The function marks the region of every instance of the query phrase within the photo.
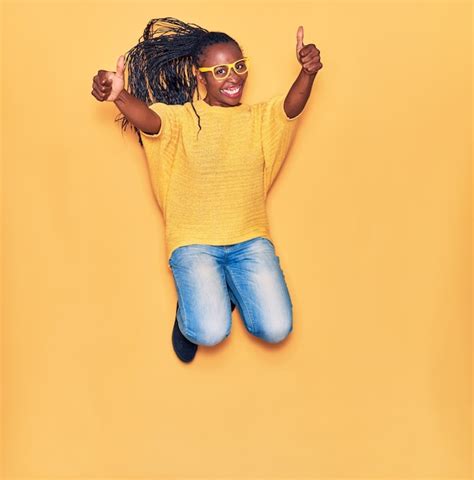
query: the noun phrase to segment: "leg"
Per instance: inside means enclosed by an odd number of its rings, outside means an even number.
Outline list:
[[[276,256],[273,244],[267,238],[258,237],[248,241],[233,245],[227,259],[225,271],[228,284],[247,329],[252,334],[268,342],[275,343],[282,341],[293,329],[292,303],[280,264],[278,255]]]
[[[223,341],[230,333],[231,327],[231,308],[222,261],[223,253],[221,247],[206,245],[195,244],[179,247],[173,251],[169,264],[172,271],[177,291],[179,307],[177,314],[178,325],[183,335],[190,341],[196,344],[211,346]]]

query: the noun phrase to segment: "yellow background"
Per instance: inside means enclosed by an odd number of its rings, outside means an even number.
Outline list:
[[[2,380],[3,476],[29,478],[265,478],[468,478],[471,474],[471,147],[471,3],[462,2],[220,2],[191,4],[174,2],[103,2],[8,2],[3,4],[2,149]],[[243,100],[250,104],[288,90],[300,70],[295,55],[297,26],[305,26],[305,43],[316,43],[323,63],[292,150],[269,196],[270,225],[294,305],[294,332],[281,344],[271,346],[249,335],[235,311],[231,336],[217,347],[200,347],[194,362],[185,365],[175,357],[170,340],[176,307],[176,292],[166,260],[162,217],[151,191],[144,155],[131,129],[121,135],[115,104],[97,102],[90,94],[92,79],[99,69],[115,70],[117,57],[136,44],[149,18],[172,16],[233,35],[253,61]]]

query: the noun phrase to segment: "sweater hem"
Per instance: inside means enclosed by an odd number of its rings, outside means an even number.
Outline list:
[[[168,264],[173,252],[173,251],[182,246],[197,244],[201,244],[217,246],[227,246],[246,241],[258,237],[263,237],[268,239],[273,245],[273,241],[268,230],[261,230],[230,238],[226,237],[215,238],[217,237],[205,237],[195,238],[192,240],[183,240],[174,242],[170,242],[167,254]]]

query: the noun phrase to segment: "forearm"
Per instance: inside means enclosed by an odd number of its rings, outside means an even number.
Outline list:
[[[114,103],[132,125],[146,133],[155,134],[159,132],[161,125],[161,121],[159,115],[148,107],[146,103],[130,94],[129,92],[123,89],[114,101]]]
[[[302,68],[297,78],[291,87],[284,101],[284,108],[286,115],[291,118],[295,117],[301,113],[305,106],[311,92],[312,86],[316,77],[316,73],[310,74],[305,73]]]

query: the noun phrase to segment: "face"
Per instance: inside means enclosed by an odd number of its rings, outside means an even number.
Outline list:
[[[229,107],[239,105],[248,73],[239,75],[232,68],[229,76],[224,80],[216,80],[211,72],[197,72],[198,79],[206,88],[206,95],[204,99],[209,105]],[[215,65],[232,63],[240,59],[244,56],[240,48],[233,43],[221,43],[209,46],[202,54],[200,60],[199,67],[210,67]],[[241,88],[236,94],[229,92],[228,89],[234,89],[237,87]]]

